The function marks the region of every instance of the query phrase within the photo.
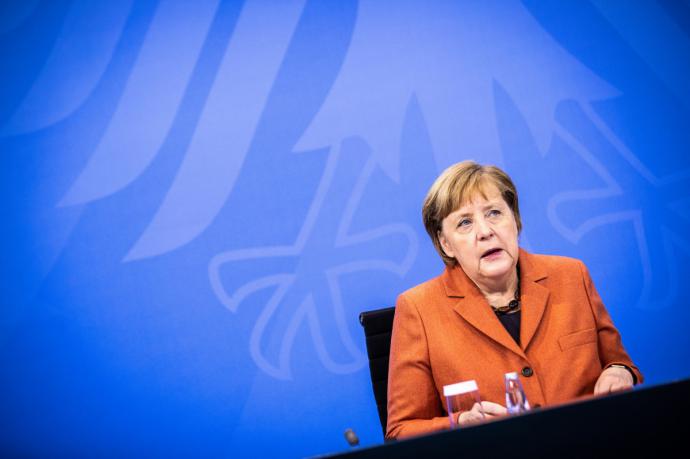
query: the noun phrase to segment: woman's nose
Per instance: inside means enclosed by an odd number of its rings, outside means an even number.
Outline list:
[[[492,236],[493,234],[493,230],[488,222],[484,219],[478,219],[476,223],[476,233],[478,239],[483,240]]]

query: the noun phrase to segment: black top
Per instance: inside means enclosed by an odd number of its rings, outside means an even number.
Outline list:
[[[496,312],[498,318],[509,333],[518,345],[520,345],[520,332],[521,310],[517,310],[516,312],[508,313]]]

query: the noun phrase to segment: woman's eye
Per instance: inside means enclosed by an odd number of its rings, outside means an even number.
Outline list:
[[[468,219],[463,219],[458,223],[458,227],[465,227],[471,224],[471,221]]]
[[[488,214],[489,217],[493,217],[501,215],[501,211],[497,209],[493,209],[489,211]]]

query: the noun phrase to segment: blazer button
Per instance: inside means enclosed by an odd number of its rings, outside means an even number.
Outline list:
[[[532,368],[530,367],[524,367],[521,372],[523,376],[527,377],[531,377],[533,374],[534,373]]]

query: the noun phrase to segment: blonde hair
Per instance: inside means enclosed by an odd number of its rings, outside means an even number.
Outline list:
[[[443,220],[451,213],[464,205],[479,194],[486,199],[487,186],[491,185],[495,186],[513,213],[517,226],[518,234],[522,229],[516,188],[510,177],[501,169],[492,165],[482,165],[470,160],[454,164],[446,169],[435,181],[429,190],[423,203],[422,214],[424,225],[436,249],[446,265],[454,266],[458,261],[454,258],[448,257],[443,250],[439,238]]]

